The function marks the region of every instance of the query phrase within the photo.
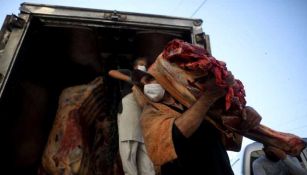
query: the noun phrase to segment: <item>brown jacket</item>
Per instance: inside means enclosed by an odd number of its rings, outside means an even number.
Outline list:
[[[172,127],[176,118],[181,116],[181,114],[165,105],[164,104],[151,102],[140,90],[139,88],[135,87],[132,89],[136,99],[143,109],[141,116],[141,125],[144,138],[144,141],[148,154],[155,166],[160,166],[164,164],[177,158],[172,138]],[[230,150],[234,150],[240,148],[242,140],[242,136],[236,135],[238,134],[228,133],[220,129],[222,134],[222,139],[226,147]],[[219,126],[212,123],[217,127]]]

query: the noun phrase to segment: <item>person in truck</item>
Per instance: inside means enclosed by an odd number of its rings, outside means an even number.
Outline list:
[[[149,155],[155,166],[160,166],[161,175],[178,175],[199,174],[222,175],[233,175],[226,149],[223,144],[220,130],[216,129],[211,123],[204,119],[209,109],[213,107],[216,101],[226,94],[224,89],[216,87],[214,81],[207,81],[213,88],[209,91],[204,92],[201,96],[191,107],[187,109],[174,98],[163,87],[163,83],[157,81],[151,74],[135,70],[132,75],[132,79],[135,84],[133,91],[138,102],[143,107],[143,111],[141,115],[141,123],[145,144]],[[259,114],[251,107],[245,107],[242,114],[246,120],[242,124],[242,128],[249,129],[259,125],[261,118]],[[228,78],[228,83],[232,83],[233,79],[232,74]],[[218,110],[216,110],[216,115],[220,115]]]
[[[128,69],[120,69],[116,70],[110,70],[109,75],[114,78],[121,80],[121,95],[122,99],[118,109],[118,123],[119,145],[119,150],[123,168],[125,175],[154,175],[155,173],[153,165],[147,154],[145,147],[140,125],[139,119],[141,112],[140,108],[136,102],[134,97],[131,91],[132,85],[130,75],[131,77],[131,71]],[[133,68],[139,70],[146,71],[147,62],[145,57],[139,57],[134,62]]]
[[[297,158],[288,155],[283,151],[277,148],[270,146],[264,145],[264,146],[263,150],[265,154],[256,159],[253,163],[252,166],[253,171],[254,175],[307,175],[307,170],[304,169],[300,164]]]

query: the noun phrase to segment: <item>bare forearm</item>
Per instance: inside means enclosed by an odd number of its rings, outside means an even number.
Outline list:
[[[216,86],[216,82],[215,78],[211,78],[203,84],[203,87],[206,87],[207,90],[203,92],[202,96],[196,101],[196,103],[179,117],[175,120],[175,124],[185,137],[190,137],[198,128],[206,116],[209,109],[212,105],[215,102],[226,94],[226,90],[223,88]],[[234,79],[231,73],[229,71],[229,84],[233,84],[234,80]]]
[[[110,70],[108,74],[112,77],[117,79],[125,81],[130,82],[130,77],[116,70]]]
[[[185,137],[190,137],[198,128],[202,122],[206,114],[213,102],[205,99],[205,96],[202,96],[194,105],[185,112],[183,113],[181,117],[180,117],[175,120],[175,124]]]

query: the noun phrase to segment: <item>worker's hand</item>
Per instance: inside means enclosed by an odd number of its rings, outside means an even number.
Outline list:
[[[275,147],[270,146],[266,146],[264,151],[266,151],[264,152],[268,155],[266,156],[274,156],[280,159],[280,160],[284,160],[286,158],[287,154],[282,150]]]
[[[211,102],[210,104],[212,104],[220,98],[224,96],[225,96],[226,92],[226,88],[221,87],[217,85],[216,84],[216,79],[213,77],[202,83],[202,84],[204,91],[203,95],[207,97],[207,100]],[[225,79],[225,83],[229,86],[233,85],[234,83],[234,77],[231,72],[228,72],[228,74],[226,78]]]
[[[219,99],[224,96],[225,96],[226,92],[227,91],[223,88],[215,86],[214,88],[209,89],[202,93],[201,97],[198,100],[202,101],[207,105],[211,106],[212,105]]]
[[[212,74],[207,76],[211,77],[209,78],[204,80],[202,77],[199,81],[197,81],[195,82],[198,87],[201,87],[199,88],[205,91],[208,91],[213,90],[217,88],[223,88],[221,87],[216,85],[216,79]],[[224,87],[230,86],[234,85],[235,81],[233,74],[229,71],[228,70],[227,75],[224,79],[223,82]]]
[[[241,118],[242,116],[241,126],[240,124],[240,129],[245,130],[247,130],[255,128],[259,125],[262,118],[257,112],[257,111],[252,108],[253,107],[246,106],[242,111]]]

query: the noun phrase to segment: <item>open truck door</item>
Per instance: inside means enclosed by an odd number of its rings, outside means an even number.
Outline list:
[[[14,15],[7,15],[4,22],[0,32],[0,87],[0,98],[2,94],[10,73],[14,64],[14,62],[17,57],[20,48],[23,42],[24,37],[27,31],[29,22],[29,15],[22,15],[18,16]]]
[[[119,98],[118,84],[107,77],[107,72],[112,69],[129,67],[137,56],[145,56],[149,58],[149,62],[153,62],[168,41],[177,38],[205,47],[210,53],[210,46],[209,37],[202,30],[202,20],[156,15],[105,10],[78,8],[37,4],[23,3],[20,7],[20,12],[19,16],[11,15],[7,16],[1,30],[0,37],[0,113],[2,126],[0,131],[3,141],[0,147],[3,151],[2,158],[4,162],[2,171],[12,174],[36,174],[40,166],[42,155],[56,115],[59,97],[63,89],[73,86],[88,83],[98,76],[103,78],[104,86],[110,87],[106,97],[109,101],[108,116],[114,129],[116,110]],[[112,144],[118,145],[114,136]],[[111,130],[112,134],[116,137],[116,130]]]

